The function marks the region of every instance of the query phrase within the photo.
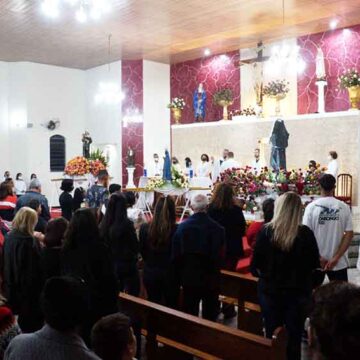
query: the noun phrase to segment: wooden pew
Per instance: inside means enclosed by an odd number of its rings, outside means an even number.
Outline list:
[[[232,328],[159,305],[121,292],[119,298],[120,309],[137,321],[140,321],[142,328],[145,332],[147,341],[146,350],[148,360],[175,359],[189,359],[189,355],[208,360],[217,360],[221,359],[228,360],[252,360],[256,359],[267,360],[286,360],[286,342],[284,330],[279,328],[276,332],[276,336],[271,340],[252,334]],[[170,347],[177,350],[176,356],[167,354],[165,350]],[[164,344],[159,347],[158,343]]]
[[[257,284],[258,280],[255,277],[225,270],[221,270],[221,285],[220,294],[226,298],[225,302],[232,302],[238,306],[238,329],[259,335],[263,335],[263,326],[258,297]],[[235,298],[235,301],[230,300]]]

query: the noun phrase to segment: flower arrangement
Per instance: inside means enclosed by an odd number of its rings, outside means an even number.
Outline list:
[[[305,183],[304,189],[304,193],[307,195],[319,195],[320,193],[319,178],[325,173],[326,169],[325,167],[320,167],[319,163],[318,165],[317,163],[317,168],[314,170],[308,170],[306,174],[305,175],[304,183]]]
[[[156,188],[160,188],[164,186],[165,185],[165,181],[160,177],[151,177],[150,179],[149,177],[147,184],[145,188],[150,191],[154,191]]]
[[[90,173],[95,176],[97,176],[100,170],[105,170],[106,168],[106,166],[99,160],[91,160],[89,161],[90,167]]]
[[[105,156],[103,152],[99,149],[95,149],[97,150],[91,152],[89,158],[89,160],[99,160],[106,168],[108,165],[108,161]]]
[[[189,183],[188,179],[186,175],[180,171],[179,171],[174,167],[172,167],[171,170],[172,180],[171,182],[173,186],[180,188],[187,188],[189,187]]]
[[[289,84],[290,83],[285,80],[277,80],[269,82],[267,85],[264,86],[263,91],[263,95],[271,97],[275,97],[280,95],[284,95],[285,96],[289,91]]]
[[[171,103],[167,105],[168,108],[173,109],[178,109],[182,110],[184,109],[186,104],[184,99],[180,97],[176,97],[172,99]]]
[[[90,172],[90,163],[85,157],[79,156],[76,157],[68,161],[64,170],[65,174],[72,176],[82,176]]]
[[[256,114],[256,112],[254,108],[251,106],[241,110],[235,110],[230,112],[229,115],[232,116],[255,116]]]
[[[358,72],[355,68],[351,69],[345,70],[343,74],[339,76],[338,81],[341,88],[346,89],[355,86],[360,86],[360,76]]]
[[[220,105],[223,103],[231,104],[233,100],[233,98],[232,91],[229,89],[224,89],[216,92],[213,96],[213,103],[216,105]]]

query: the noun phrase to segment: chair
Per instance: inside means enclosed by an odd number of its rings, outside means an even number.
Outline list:
[[[349,174],[339,174],[337,178],[337,182],[336,191],[335,197],[340,200],[344,202],[350,206],[351,209],[352,205],[352,176]]]

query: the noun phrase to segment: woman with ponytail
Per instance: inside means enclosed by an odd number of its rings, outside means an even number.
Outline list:
[[[165,197],[159,199],[156,205],[153,219],[151,223],[142,225],[139,235],[140,239],[141,253],[145,262],[144,273],[144,284],[147,291],[149,300],[158,303],[171,307],[176,307],[178,299],[179,287],[171,261],[171,241],[176,229],[176,213],[174,200],[170,197]]]

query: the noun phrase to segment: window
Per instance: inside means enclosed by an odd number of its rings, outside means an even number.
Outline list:
[[[63,172],[65,167],[65,139],[63,136],[59,135],[54,135],[50,137],[50,171],[53,172]]]

